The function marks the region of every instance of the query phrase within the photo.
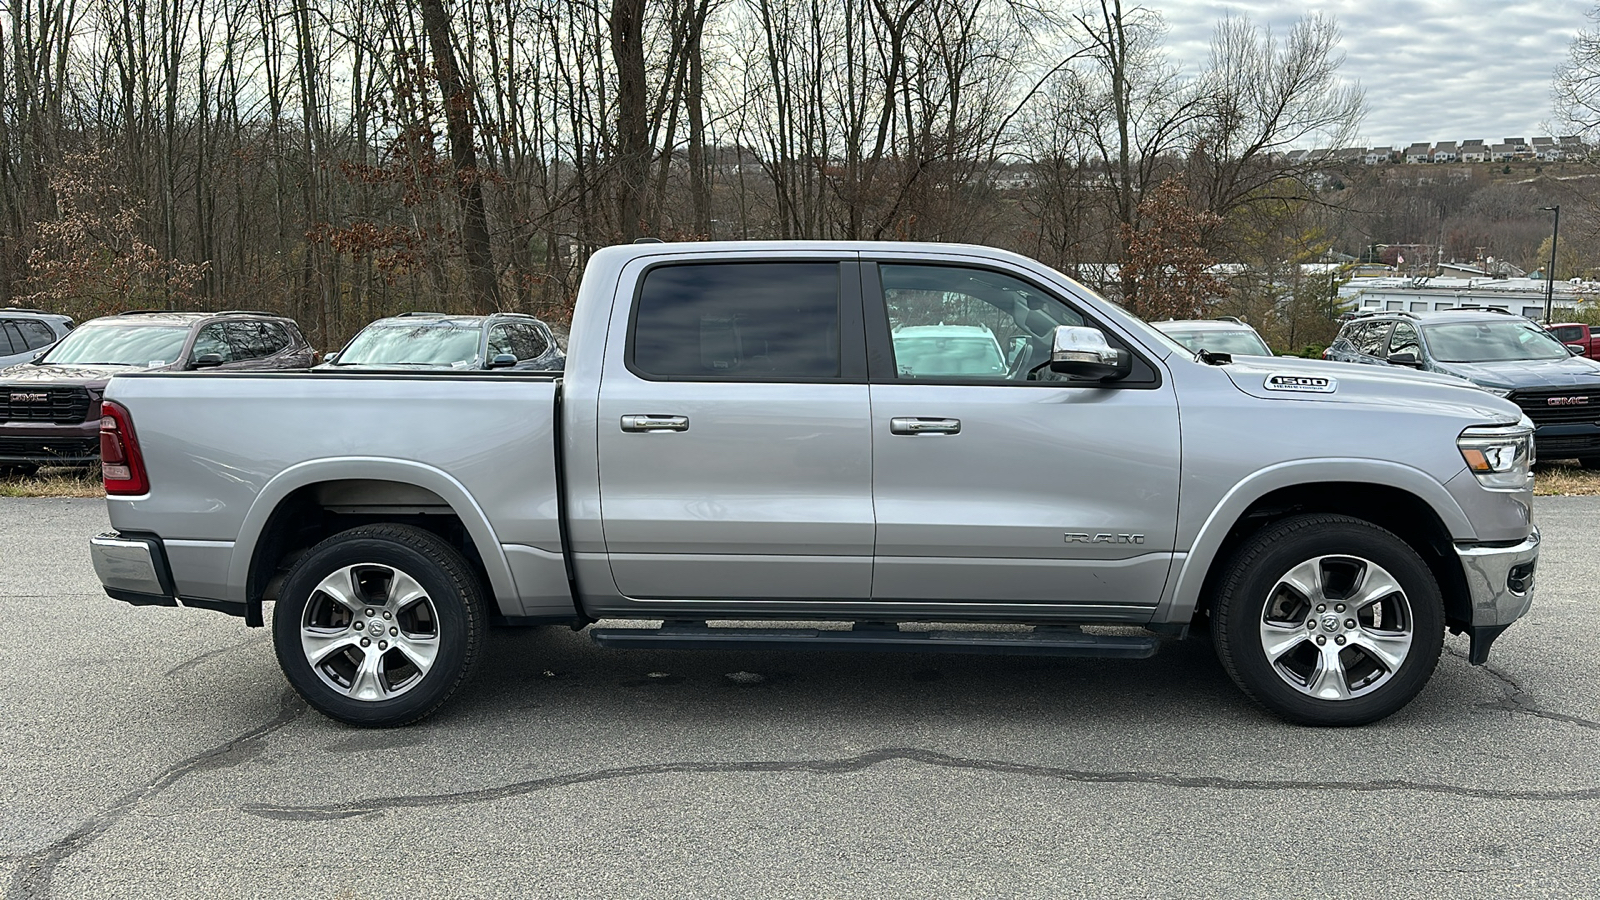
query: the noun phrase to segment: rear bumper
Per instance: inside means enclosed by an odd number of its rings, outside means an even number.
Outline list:
[[[157,536],[109,532],[90,538],[91,561],[108,597],[134,605],[147,606],[179,606],[209,609],[249,619],[246,603],[195,597],[179,597],[164,542]],[[261,624],[257,619],[246,624]]]

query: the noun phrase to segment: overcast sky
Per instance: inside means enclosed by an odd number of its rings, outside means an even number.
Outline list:
[[[1147,6],[1160,11],[1170,30],[1168,42],[1179,62],[1197,69],[1207,58],[1214,23],[1230,14],[1272,27],[1275,34],[1285,33],[1299,17],[1313,10],[1334,16],[1340,27],[1346,60],[1340,72],[1365,88],[1368,112],[1361,133],[1368,146],[1395,145],[1400,149],[1414,141],[1523,138],[1544,134],[1552,118],[1551,85],[1553,70],[1564,60],[1574,34],[1592,23],[1585,15],[1598,0],[1322,0],[1316,3],[1264,0],[1144,0]]]

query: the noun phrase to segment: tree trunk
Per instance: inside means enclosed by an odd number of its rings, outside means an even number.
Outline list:
[[[640,237],[644,197],[649,176],[648,118],[645,63],[642,30],[646,0],[613,0],[610,21],[611,49],[617,72],[617,111],[618,173],[617,196],[618,224],[624,241]]]

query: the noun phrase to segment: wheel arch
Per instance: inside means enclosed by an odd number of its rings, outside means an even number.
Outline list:
[[[246,606],[247,625],[262,625],[261,606],[284,558],[345,527],[379,521],[414,522],[445,533],[459,523],[461,549],[474,565],[498,607],[520,613],[514,579],[495,531],[479,504],[459,481],[440,469],[413,461],[385,458],[349,457],[306,462],[290,467],[273,478],[256,497],[244,519],[230,564],[228,587]],[[329,528],[326,513],[342,508],[367,511],[345,520],[342,527]]]
[[[1266,468],[1239,482],[1216,506],[1198,532],[1180,568],[1169,600],[1158,609],[1154,622],[1187,623],[1204,608],[1212,584],[1240,542],[1264,526],[1287,515],[1302,513],[1336,513],[1368,521],[1395,533],[1415,549],[1432,570],[1444,596],[1447,622],[1453,629],[1470,623],[1470,600],[1465,577],[1452,549],[1453,542],[1477,539],[1471,521],[1439,480],[1420,470],[1397,463],[1373,460],[1310,460]]]

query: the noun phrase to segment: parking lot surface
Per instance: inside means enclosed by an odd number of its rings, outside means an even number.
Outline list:
[[[86,537],[107,527],[101,500],[0,500],[0,804],[0,897],[821,897],[952,896],[1595,897],[1600,889],[1600,498],[1539,498],[1536,514],[1546,536],[1534,609],[1496,643],[1489,667],[1467,666],[1465,639],[1452,637],[1429,688],[1397,716],[1363,729],[1321,730],[1288,726],[1247,703],[1199,640],[1171,643],[1149,661],[785,653],[603,651],[567,628],[496,631],[478,678],[433,718],[412,728],[371,732],[343,726],[306,709],[279,676],[267,632],[206,610],[133,608],[104,597],[87,559]]]

